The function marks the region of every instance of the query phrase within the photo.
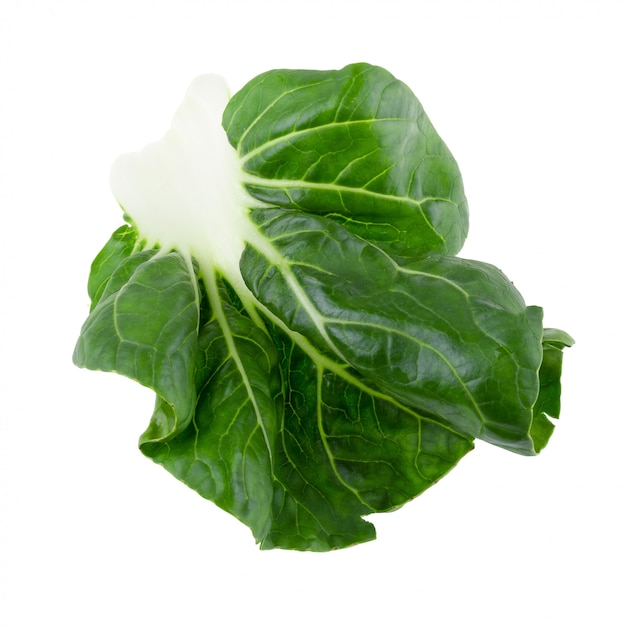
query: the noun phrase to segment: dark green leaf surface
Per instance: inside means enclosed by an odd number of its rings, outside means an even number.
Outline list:
[[[286,262],[278,269],[259,253],[249,248],[242,260],[242,272],[256,298],[288,325],[324,349],[333,353],[398,400],[421,411],[440,417],[460,432],[528,455],[535,452],[530,434],[533,407],[538,391],[537,371],[541,363],[541,310],[527,307],[511,283],[494,266],[452,257],[428,256],[401,266],[378,248],[355,236],[342,226],[322,217],[275,209],[254,212],[262,231]],[[300,245],[305,237],[311,246]]]
[[[112,273],[115,271],[122,261],[132,254],[136,244],[137,234],[135,230],[129,226],[125,225],[116,230],[110,239],[102,250],[93,261],[88,282],[88,292],[91,299],[91,305],[92,309],[97,305],[107,285]]]
[[[542,343],[543,351],[543,358],[539,373],[539,394],[534,407],[533,437],[536,441],[537,452],[543,449],[547,443],[554,429],[554,424],[548,418],[558,418],[560,414],[561,380],[563,348],[573,346],[574,340],[566,332],[557,329],[547,328],[544,330]]]
[[[268,532],[272,518],[274,450],[282,406],[275,401],[281,393],[276,349],[264,332],[230,304],[222,288],[223,303],[220,311],[200,330],[196,360],[197,403],[192,424],[165,442],[143,443],[142,451],[206,498],[211,500],[249,525],[259,542]],[[152,420],[158,422],[163,412],[169,410],[167,400],[160,400]],[[222,315],[223,327],[217,320]]]
[[[374,527],[359,516],[375,512],[392,510],[416,496],[444,475],[473,447],[471,439],[420,415],[381,393],[353,372],[337,368],[331,363],[312,359],[281,333],[274,338],[280,349],[285,388],[289,390],[281,432],[276,471],[277,480],[274,507],[275,523],[262,544],[265,549],[275,547],[316,550],[342,547],[374,538]]]
[[[303,211],[331,216],[351,230],[398,256],[434,251],[453,254],[461,249],[468,230],[467,205],[457,164],[429,120],[416,97],[406,85],[381,68],[363,64],[355,64],[338,71],[273,71],[260,75],[232,97],[224,116],[224,125],[230,141],[237,149],[248,177],[246,186],[251,196],[274,206],[298,208]]]
[[[360,63],[337,71],[275,70],[255,78],[231,99],[224,112],[223,126],[241,167],[238,179],[248,192],[243,233],[223,233],[243,250],[236,272],[220,270],[209,249],[192,254],[187,240],[169,249],[144,249],[146,238],[133,224],[118,229],[93,261],[88,287],[92,307],[73,354],[76,365],[124,374],[157,392],[154,413],[139,442],[142,452],[199,493],[248,525],[260,547],[324,551],[373,540],[375,528],[364,516],[401,507],[448,473],[479,438],[520,454],[535,455],[547,444],[560,411],[562,350],[574,342],[564,331],[542,328],[542,309],[527,305],[512,283],[493,265],[456,257],[467,234],[467,208],[458,167],[409,88],[382,69]],[[214,220],[240,205],[220,190],[215,206],[203,208]],[[203,217],[192,188],[178,189],[193,212],[196,232]],[[178,162],[163,180],[196,180],[178,175],[199,164]],[[192,140],[173,143],[194,148],[204,131],[187,125]],[[186,230],[170,219],[166,240]],[[223,222],[241,227],[241,219]]]
[[[74,362],[79,366],[99,370],[117,372],[155,390],[160,397],[165,398],[175,410],[163,414],[159,421],[153,420],[144,438],[166,439],[178,429],[187,426],[193,417],[195,402],[195,361],[198,341],[197,330],[199,311],[196,282],[184,260],[176,253],[160,255],[154,250],[145,250],[123,258],[117,268],[109,267],[113,270],[100,297],[83,327],[74,354]],[[110,240],[104,250],[110,249],[113,244]]]
[[[275,547],[321,551],[360,543],[375,538],[374,527],[361,516],[395,508],[413,498],[442,477],[473,447],[472,438],[415,411],[378,389],[353,370],[313,349],[298,335],[291,336],[269,323],[257,325],[241,310],[221,281],[213,284],[220,310],[212,309],[188,351],[175,334],[161,333],[161,344],[155,339],[166,317],[180,320],[193,336],[197,317],[187,319],[162,302],[156,289],[152,300],[141,290],[142,306],[135,306],[131,319],[126,317],[124,301],[138,297],[134,289],[151,277],[164,291],[180,289],[179,309],[197,303],[195,290],[187,288],[193,275],[177,253],[160,256],[154,251],[139,251],[125,257],[106,280],[107,288],[85,325],[73,359],[80,366],[119,372],[157,391],[158,397],[150,425],[139,441],[141,450],[183,482],[247,524],[264,550]],[[174,372],[150,367],[142,355],[152,341],[157,353],[185,352],[186,367]],[[189,420],[188,402],[169,381],[176,376],[196,403]],[[177,272],[155,269],[166,263],[175,265]],[[118,237],[115,233],[103,250],[111,249]]]

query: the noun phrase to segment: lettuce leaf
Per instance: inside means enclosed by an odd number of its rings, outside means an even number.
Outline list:
[[[323,551],[373,540],[376,530],[362,517],[401,506],[444,477],[472,447],[475,437],[525,456],[536,454],[546,445],[559,414],[562,350],[574,342],[564,331],[542,328],[542,309],[527,305],[510,281],[493,265],[457,257],[468,231],[467,205],[457,164],[409,88],[382,68],[356,63],[337,71],[273,70],[255,78],[231,98],[222,78],[206,75],[194,81],[166,136],[140,152],[121,156],[112,168],[111,185],[128,223],[116,231],[93,262],[88,287],[92,307],[74,351],[77,366],[120,373],[157,392],[154,413],[139,443],[141,451],[190,487],[248,525],[260,547]]]

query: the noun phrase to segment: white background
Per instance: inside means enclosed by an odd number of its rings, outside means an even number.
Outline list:
[[[317,624],[572,624],[625,624],[624,457],[625,436],[623,324],[626,101],[623,91],[626,59],[624,3],[604,1],[522,2],[370,1],[263,2],[2,0],[0,18],[0,623],[6,626],[42,624]],[[537,458],[522,458],[481,443],[441,483],[399,511],[375,517],[377,541],[327,555],[258,550],[247,528],[195,494],[141,455],[135,446],[152,410],[152,394],[123,378],[76,369],[71,363],[72,348],[88,310],[86,282],[91,259],[123,218],[108,188],[108,169],[116,156],[162,136],[192,77],[210,71],[226,76],[233,92],[261,71],[279,67],[335,69],[358,60],[382,65],[411,86],[461,166],[471,210],[470,236],[462,254],[501,266],[530,303],[544,306],[546,324],[567,329],[579,343],[565,354],[562,416],[549,447]]]

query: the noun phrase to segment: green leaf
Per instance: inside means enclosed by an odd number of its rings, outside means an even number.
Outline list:
[[[248,525],[263,549],[276,547],[320,551],[352,545],[375,538],[374,527],[361,518],[368,513],[392,510],[412,499],[446,474],[472,446],[472,438],[406,407],[345,366],[318,353],[302,338],[259,319],[253,321],[227,284],[220,280],[206,284],[207,294],[188,286],[195,276],[177,252],[162,256],[157,250],[142,250],[122,259],[106,281],[107,286],[83,328],[74,356],[78,366],[119,372],[157,391],[157,403],[149,426],[140,439],[141,451],[190,487]],[[176,372],[156,365],[173,357],[185,353],[185,368]],[[197,310],[198,301],[203,303],[205,323],[197,329],[198,317],[185,314]],[[171,379],[188,385],[182,398]],[[196,340],[180,342],[183,327]],[[195,408],[186,411],[185,397],[194,398]]]
[[[74,361],[77,366],[122,374],[154,390],[171,408],[159,421],[153,421],[145,437],[166,439],[179,429],[187,426],[192,418],[195,405],[195,387],[194,383],[199,307],[197,284],[185,261],[176,253],[161,255],[155,250],[146,250],[128,256],[113,270],[99,299],[96,303],[83,327],[74,352]],[[110,241],[105,250],[114,245]],[[111,239],[117,241],[117,233]]]
[[[534,408],[533,437],[537,442],[537,450],[539,451],[545,447],[554,429],[554,425],[549,418],[559,418],[561,406],[560,400],[561,394],[562,352],[563,348],[570,347],[575,343],[572,337],[563,331],[557,329],[545,328],[543,335],[543,357],[539,375],[540,386],[538,398]]]
[[[225,288],[221,287],[219,309],[200,331],[196,359],[196,377],[197,403],[192,425],[164,442],[143,440],[142,451],[198,492],[249,525],[258,541],[266,535],[272,519],[274,448],[282,405],[276,401],[280,394],[280,377],[276,350],[266,333],[229,303]],[[152,420],[159,422],[163,413],[169,411],[167,403],[159,402]]]
[[[117,230],[93,262],[87,288],[93,304],[73,354],[76,365],[123,374],[156,391],[155,409],[139,444],[142,452],[184,483],[249,526],[260,547],[324,551],[372,540],[376,529],[363,517],[402,506],[446,475],[472,447],[475,437],[524,455],[537,454],[548,442],[560,411],[562,351],[574,342],[564,331],[542,328],[542,309],[527,304],[508,278],[493,265],[456,257],[467,234],[467,208],[458,167],[409,88],[383,69],[359,63],[336,71],[274,70],[254,79],[229,101],[226,84],[216,76],[196,78],[163,140],[117,160],[110,173],[113,190],[129,224]]]
[[[131,255],[135,248],[137,236],[136,231],[128,225],[124,225],[114,232],[110,239],[93,261],[88,282],[88,293],[91,300],[91,311],[97,305],[107,285],[112,273],[120,264],[124,260]]]
[[[541,310],[527,307],[511,283],[494,266],[434,254],[401,266],[378,248],[326,218],[277,209],[257,210],[253,216],[283,262],[278,266],[250,247],[242,257],[242,273],[255,297],[290,328],[305,336],[320,349],[347,363],[381,389],[407,405],[440,418],[460,432],[527,455],[535,452],[530,430],[538,386],[537,371],[541,363]]]
[[[376,535],[373,526],[362,519],[363,515],[395,509],[418,495],[448,472],[473,446],[470,438],[421,415],[382,393],[356,373],[320,356],[314,359],[282,332],[277,332],[275,340],[281,351],[281,365],[285,388],[288,393],[279,441],[273,526],[261,545],[264,550],[275,547],[317,551],[348,546],[373,539]]]
[[[317,71],[273,70],[257,77],[231,98],[224,115],[224,125],[230,141],[241,157],[247,191],[256,199],[273,206],[294,207],[306,212],[330,216],[351,230],[398,256],[434,251],[454,254],[460,250],[468,231],[467,205],[458,166],[410,89],[384,69],[366,64],[354,64],[337,71]]]

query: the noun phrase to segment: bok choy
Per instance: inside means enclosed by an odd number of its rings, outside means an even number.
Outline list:
[[[528,305],[505,275],[493,265],[457,257],[468,232],[468,209],[458,165],[410,89],[381,67],[355,63],[337,71],[273,70],[256,77],[231,98],[223,79],[210,75],[194,80],[165,137],[138,152],[121,156],[112,166],[110,186],[127,222],[114,233],[93,262],[88,282],[91,309],[74,351],[77,366],[120,373],[157,392],[154,413],[139,443],[141,451],[183,482],[249,526],[260,547],[324,551],[374,539],[375,529],[363,516],[397,508],[425,490],[452,469],[479,439],[523,455],[536,455],[547,443],[559,414],[562,349],[574,342],[564,331],[542,328],[542,309]]]

